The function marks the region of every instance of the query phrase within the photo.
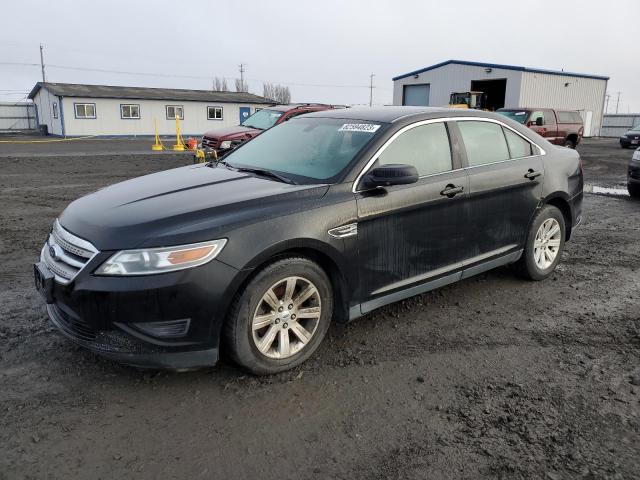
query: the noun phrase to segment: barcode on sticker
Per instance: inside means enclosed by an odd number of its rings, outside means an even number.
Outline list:
[[[372,133],[379,129],[380,125],[373,124],[359,123],[361,124],[353,123],[346,123],[348,124],[343,124],[339,131],[363,132]]]

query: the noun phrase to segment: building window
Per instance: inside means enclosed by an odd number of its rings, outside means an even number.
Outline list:
[[[126,104],[121,106],[121,119],[140,119],[140,106],[137,104],[132,104],[128,105]]]
[[[53,118],[56,119],[58,119],[58,104],[57,102],[53,102],[52,105]]]
[[[75,117],[79,119],[96,119],[96,107],[95,103],[74,103]]]
[[[170,120],[175,120],[177,116],[180,120],[184,120],[183,108],[182,106],[172,105],[167,105],[166,108],[166,118]]]
[[[210,120],[222,120],[223,118],[223,107],[209,106],[207,108],[207,119]]]

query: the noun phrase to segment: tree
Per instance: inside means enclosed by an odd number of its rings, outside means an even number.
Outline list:
[[[213,81],[212,88],[213,91],[221,92],[225,92],[229,91],[226,79],[223,77],[222,79],[216,76]]]
[[[272,100],[277,103],[282,104],[288,104],[291,100],[291,96],[290,92],[289,87],[270,83],[263,83],[263,96],[268,99]]]
[[[248,85],[246,81],[239,79],[235,79],[235,86],[236,92],[248,92]]]

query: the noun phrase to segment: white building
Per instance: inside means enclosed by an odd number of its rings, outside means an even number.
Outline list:
[[[46,124],[49,134],[68,137],[89,135],[106,136],[122,136],[151,135],[155,133],[154,122],[157,122],[158,132],[162,135],[176,134],[176,116],[180,117],[180,126],[183,136],[200,136],[206,131],[220,127],[237,125],[255,111],[268,105],[273,105],[273,101],[250,93],[176,89],[129,87],[71,84],[37,82],[28,97],[35,103],[39,126]]]
[[[585,123],[585,136],[598,135],[601,128],[608,77],[595,75],[536,69],[519,66],[449,60],[444,62],[394,77],[393,104],[401,105],[447,106],[451,92],[480,91],[487,93],[487,105],[490,109],[531,107],[578,110],[581,114]]]

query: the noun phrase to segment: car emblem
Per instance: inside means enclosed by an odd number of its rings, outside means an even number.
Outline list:
[[[57,245],[53,245],[49,246],[49,254],[53,260],[58,260],[58,258],[59,258]]]

